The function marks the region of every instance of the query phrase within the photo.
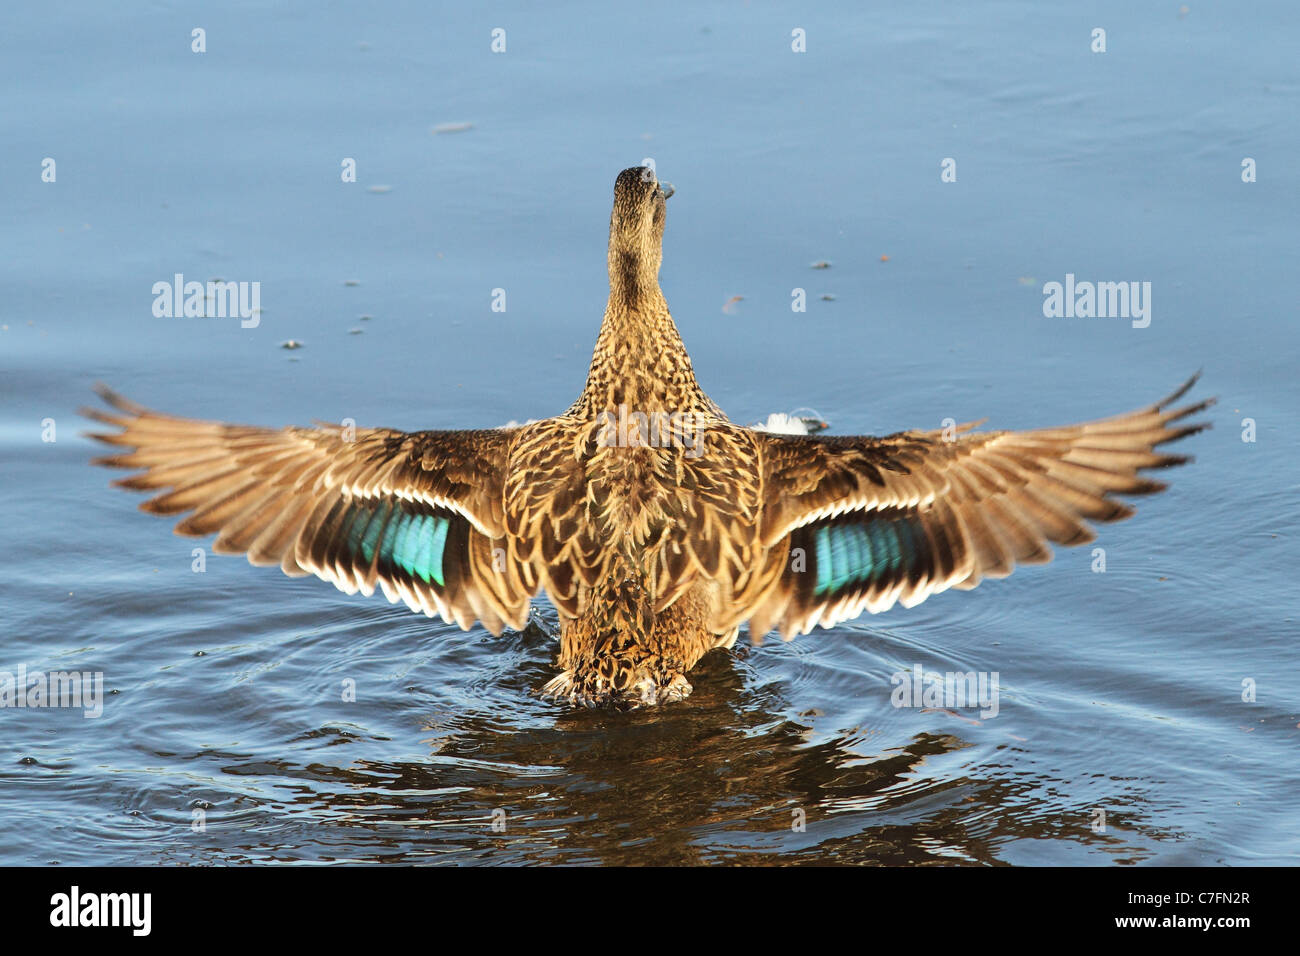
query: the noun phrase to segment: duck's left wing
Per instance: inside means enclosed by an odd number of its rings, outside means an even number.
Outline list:
[[[194,536],[217,534],[213,549],[216,553],[245,554],[254,565],[278,565],[290,576],[314,574],[346,592],[372,594],[378,585],[389,599],[468,628],[477,620],[494,633],[525,625],[530,598],[539,588],[532,569],[511,558],[504,541],[503,485],[512,430],[402,432],[388,429],[334,426],[269,428],[186,419],[159,414],[102,388],[98,391],[113,410],[83,409],[86,416],[122,430],[92,435],[101,442],[133,450],[95,459],[96,464],[145,470],[114,483],[130,489],[163,492],[140,505],[143,511],[166,515],[193,512],[176,526],[176,533]]]
[[[1064,427],[1025,431],[974,432],[971,424],[947,430],[909,431],[883,437],[801,437],[762,435],[763,512],[759,540],[784,566],[752,606],[726,609],[728,624],[749,616],[752,634],[760,636],[775,625],[786,638],[868,612],[882,612],[898,602],[910,607],[947,588],[973,589],[983,578],[1007,577],[1017,564],[1044,563],[1053,557],[1048,543],[1077,546],[1095,538],[1089,522],[1110,522],[1130,516],[1134,509],[1112,496],[1149,494],[1166,486],[1138,472],[1184,463],[1187,457],[1160,453],[1157,447],[1207,428],[1207,424],[1182,422],[1214,400],[1170,408],[1195,382],[1195,377],[1164,401],[1112,418]]]

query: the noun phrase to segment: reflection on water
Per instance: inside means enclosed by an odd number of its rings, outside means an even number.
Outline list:
[[[670,708],[625,713],[559,708],[532,693],[548,677],[554,646],[549,622],[536,620],[504,655],[489,635],[439,634],[433,653],[407,644],[420,630],[395,611],[347,623],[347,645],[334,624],[318,625],[300,638],[334,659],[302,668],[235,645],[191,652],[160,669],[175,673],[171,681],[141,682],[151,697],[107,715],[109,726],[63,721],[83,738],[79,747],[37,746],[28,762],[0,770],[9,805],[28,826],[9,831],[10,853],[32,862],[52,834],[57,862],[130,861],[139,852],[176,862],[311,861],[672,864],[731,862],[947,863],[998,864],[1007,844],[1049,840],[1060,859],[1062,841],[1136,860],[1146,855],[1136,844],[1171,836],[1145,824],[1140,790],[1109,802],[1112,826],[1130,830],[1122,840],[1091,831],[1086,808],[1061,801],[1069,781],[1028,772],[1015,745],[968,739],[956,725],[987,737],[978,721],[933,712],[899,715],[878,692],[861,725],[821,730],[822,710],[792,715],[779,682],[765,682],[751,667],[765,651],[711,654],[701,665],[691,698]],[[330,672],[352,674],[370,699],[352,717],[298,730],[336,707],[313,691]],[[460,682],[432,694],[415,679],[425,667],[451,674],[450,659],[460,661]],[[178,725],[165,717],[196,692],[195,711],[207,726]],[[422,659],[412,674],[393,671],[408,650]],[[219,678],[199,674],[214,658],[229,663]],[[158,749],[161,743],[206,739],[193,749]],[[304,683],[295,694],[283,683],[301,668]],[[160,715],[154,727],[135,727],[140,712]],[[244,736],[248,745],[217,743],[219,734]],[[96,765],[89,753],[102,751],[119,765]],[[199,645],[222,629],[217,623],[200,631]],[[250,681],[268,685],[253,694],[238,694]],[[410,756],[385,760],[370,755],[388,750]],[[906,728],[915,721],[936,729],[916,733]]]

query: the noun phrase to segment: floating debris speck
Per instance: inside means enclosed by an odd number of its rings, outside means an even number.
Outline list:
[[[354,327],[348,330],[348,335],[358,335],[363,334],[364,329]]]
[[[832,294],[828,293],[824,293],[819,297],[823,301],[834,301],[836,297]]]
[[[814,269],[827,269],[831,267],[831,262],[826,260],[819,260],[810,264],[810,267]]]
[[[393,188],[391,185],[381,184],[367,186],[368,193],[381,194],[391,192]]]
[[[298,340],[290,339],[280,343],[280,348],[291,350],[302,348],[304,343]]]
[[[730,298],[722,307],[722,311],[727,314],[734,314],[736,305],[743,300],[743,296],[735,295]]]
[[[343,284],[346,286],[351,287],[360,286],[360,280],[354,279],[346,279]]]
[[[438,135],[463,132],[474,128],[472,123],[468,122],[449,122],[435,125],[431,131],[433,135]]]

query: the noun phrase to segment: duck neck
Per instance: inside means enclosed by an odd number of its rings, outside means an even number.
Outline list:
[[[572,411],[585,417],[624,407],[640,411],[705,411],[713,407],[696,382],[690,360],[654,275],[647,284],[641,277],[632,289],[611,270],[611,291],[583,393]]]

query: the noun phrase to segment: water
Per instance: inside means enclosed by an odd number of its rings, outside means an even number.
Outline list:
[[[671,3],[622,11],[517,4],[433,13],[415,2],[362,11],[340,4],[108,7],[84,2],[5,11],[0,40],[0,185],[9,220],[0,237],[0,612],[5,638],[0,671],[102,670],[109,695],[97,720],[70,709],[0,710],[0,863],[464,862],[1281,863],[1300,851],[1300,679],[1296,663],[1297,469],[1294,299],[1297,11],[1289,4],[1104,4],[1096,14],[1015,2],[886,8]],[[739,422],[809,405],[843,434],[987,417],[997,427],[1047,426],[1120,411],[1159,397],[1201,365],[1216,428],[1179,448],[1199,457],[1130,522],[1102,530],[1108,571],[1093,574],[1091,549],[1062,552],[1051,566],[804,637],[706,658],[688,702],[647,713],[573,712],[534,695],[553,671],[555,616],[540,602],[528,631],[492,638],[220,556],[194,574],[191,548],[94,470],[76,411],[97,379],[174,414],[271,424],[345,419],[402,428],[490,426],[561,411],[580,389],[605,296],[604,244],[613,175],[649,156],[672,183],[663,283],[704,387]],[[153,318],[151,286],[174,275],[261,282],[262,321]],[[1042,284],[1065,277],[1152,282],[1152,323],[1042,317]],[[891,707],[891,676],[919,665],[928,671],[998,671],[999,714]],[[1088,50],[1095,26],[1107,29],[1107,53]],[[344,157],[357,160],[358,183],[339,181]],[[207,53],[190,52],[193,27],[206,28]],[[943,158],[957,160],[957,183],[939,181]],[[1257,160],[1258,182],[1241,182],[1242,158]],[[807,313],[790,312],[793,288],[807,290]],[[793,28],[806,30],[807,53],[790,51]],[[489,51],[496,26],[506,28],[506,53]],[[56,160],[57,182],[40,181],[43,158]]]

